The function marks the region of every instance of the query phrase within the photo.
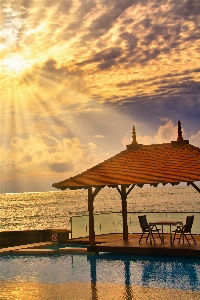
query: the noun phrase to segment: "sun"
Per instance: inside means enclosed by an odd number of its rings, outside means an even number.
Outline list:
[[[5,58],[1,60],[0,65],[1,65],[1,69],[6,73],[15,73],[19,74],[23,72],[31,66],[31,61],[23,58],[23,56],[19,54],[11,54],[10,56]]]

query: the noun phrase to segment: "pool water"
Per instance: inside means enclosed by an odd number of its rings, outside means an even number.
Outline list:
[[[188,259],[160,257],[132,256],[102,253],[98,255],[94,254],[85,255],[77,254],[66,254],[35,256],[10,255],[0,257],[0,281],[49,283],[60,284],[68,282],[80,282],[103,283],[108,283],[125,285],[153,287],[183,290],[200,291],[200,259]]]

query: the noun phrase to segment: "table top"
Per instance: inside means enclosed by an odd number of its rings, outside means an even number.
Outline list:
[[[150,222],[149,225],[172,225],[176,226],[178,224],[183,225],[183,222],[181,221],[157,221],[155,222]]]

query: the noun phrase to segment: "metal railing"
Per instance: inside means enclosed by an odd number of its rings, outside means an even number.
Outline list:
[[[131,233],[141,233],[141,229],[138,220],[138,215],[146,215],[148,222],[153,222],[162,220],[162,221],[166,220],[175,221],[182,221],[184,225],[188,215],[194,215],[194,221],[192,229],[192,233],[196,234],[200,234],[200,212],[140,212],[128,212],[127,216],[128,232]],[[113,213],[108,213],[94,214],[94,222],[95,234],[98,235],[112,233],[122,233],[123,228],[122,217],[122,212],[111,212]],[[70,218],[71,226],[71,237],[73,238],[84,237],[89,235],[89,220],[88,215],[84,215],[80,216],[74,216]],[[166,227],[165,232],[168,233],[168,228]]]

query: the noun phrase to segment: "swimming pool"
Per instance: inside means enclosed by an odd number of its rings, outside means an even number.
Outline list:
[[[200,291],[200,259],[190,259],[163,257],[153,257],[109,254],[103,253],[98,255],[94,254],[85,255],[77,254],[65,254],[33,256],[15,255],[9,255],[0,257],[0,282],[4,281],[21,282],[33,282],[58,284],[62,284],[68,282],[81,282],[118,284],[126,286],[135,286],[152,287],[183,290]]]

